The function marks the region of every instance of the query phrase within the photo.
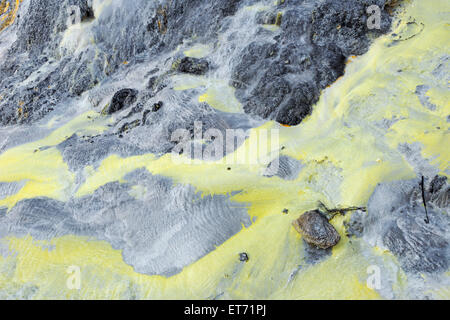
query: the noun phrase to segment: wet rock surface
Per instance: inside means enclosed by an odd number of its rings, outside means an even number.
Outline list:
[[[274,13],[259,13],[258,22],[280,24],[280,30],[270,41],[263,43],[256,41],[249,44],[241,53],[241,57],[233,67],[231,83],[237,90],[236,94],[243,103],[246,112],[277,121],[283,124],[296,125],[311,113],[312,105],[317,102],[321,91],[343,74],[346,60],[349,56],[364,54],[370,45],[369,35],[375,36],[387,31],[390,26],[390,18],[385,9],[386,1],[328,1],[319,2],[307,1],[285,1],[279,7],[278,15]],[[366,11],[367,7],[375,4],[383,8],[381,29],[374,31],[368,29]]]
[[[364,232],[364,225],[363,221],[367,213],[360,210],[358,210],[352,214],[349,221],[344,221],[344,225],[347,237],[354,237],[358,238],[362,236]]]
[[[55,252],[65,247],[65,238],[72,238],[92,249],[100,242],[122,253],[123,261],[137,273],[169,277],[181,273],[176,281],[169,280],[162,291],[171,292],[185,282],[199,298],[228,296],[240,279],[250,276],[252,297],[269,298],[275,294],[301,294],[311,281],[316,284],[310,292],[320,295],[317,283],[338,288],[337,295],[347,291],[348,276],[364,279],[367,263],[381,266],[383,293],[397,286],[404,273],[416,296],[422,298],[444,280],[449,267],[449,185],[445,176],[437,176],[447,153],[436,154],[440,134],[448,129],[440,119],[447,81],[449,56],[423,45],[424,52],[433,54],[418,61],[408,60],[409,48],[399,48],[410,39],[416,40],[425,32],[436,34],[432,24],[412,18],[405,23],[406,31],[386,37],[367,56],[352,63],[371,62],[370,67],[353,70],[342,82],[351,86],[340,92],[330,89],[331,100],[319,105],[318,114],[298,128],[285,128],[265,120],[274,120],[285,125],[298,125],[311,114],[322,92],[344,74],[346,63],[367,51],[375,39],[390,29],[393,0],[186,0],[156,1],[22,0],[15,22],[0,31],[0,151],[3,180],[0,185],[0,257],[17,255],[9,242],[32,241],[17,251],[18,260],[31,258],[29,249],[41,243],[57,243]],[[172,167],[167,152],[197,158],[192,146],[204,151],[224,141],[205,134],[212,129],[225,137],[228,130],[242,130],[245,139],[265,125],[281,129],[281,154],[251,168],[205,162],[222,160],[224,154],[216,153],[199,166]],[[221,245],[234,247],[226,256],[237,269],[224,275],[221,262],[214,261],[214,274],[206,287],[194,289],[192,272],[205,267],[203,257],[216,250],[220,257]],[[322,208],[306,213],[293,223],[304,239],[292,242],[288,216],[313,202],[322,201],[337,207],[356,205],[347,209]],[[367,212],[355,206],[365,206],[374,182],[410,177],[413,170],[420,179],[380,184],[371,198]],[[368,29],[368,6],[377,5],[381,11],[380,29]],[[282,289],[290,271],[300,264],[298,277],[314,275],[312,280],[292,282],[292,290]],[[348,239],[330,257],[340,237],[333,225],[342,222]],[[23,285],[24,297],[32,296],[31,292],[49,292],[45,286]],[[392,79],[411,81],[410,75],[418,77],[404,90],[393,86]],[[237,236],[247,241],[238,242],[229,239],[254,223],[257,217],[263,221]],[[12,265],[5,278],[27,272]],[[116,277],[113,265],[99,268]],[[179,129],[187,130],[186,137],[172,138]],[[428,162],[421,158],[430,148],[433,159]],[[425,176],[425,197],[419,185],[421,175]],[[151,290],[141,289],[152,295],[158,291],[151,282]],[[407,143],[403,138],[410,134],[418,139]],[[388,53],[404,55],[404,63]],[[144,277],[146,284],[162,277]],[[427,287],[417,280],[426,274]],[[250,140],[237,142],[230,152]],[[382,297],[404,297],[390,292]],[[196,180],[207,179],[204,189]],[[339,102],[339,112],[333,113],[334,104]],[[399,96],[410,98],[408,106]],[[382,69],[392,61],[392,70]],[[438,297],[438,288],[428,296]],[[19,261],[7,258],[7,265]],[[120,284],[108,292],[118,292]],[[380,256],[374,247],[385,251]],[[384,79],[371,85],[372,79]]]
[[[177,69],[179,72],[197,75],[202,75],[206,74],[209,69],[209,64],[207,60],[203,59],[199,59],[187,57],[184,57],[179,63]]]
[[[6,91],[0,102],[0,124],[5,125],[20,123],[32,123],[61,107],[60,103],[68,98],[77,98],[123,69],[123,65],[137,65],[152,57],[160,57],[168,54],[187,39],[194,37],[200,42],[216,44],[222,34],[228,36],[228,40],[239,40],[237,33],[230,33],[230,28],[239,10],[248,5],[262,4],[253,0],[213,1],[171,1],[167,3],[140,0],[126,5],[126,10],[117,5],[112,5],[109,11],[95,14],[95,9],[88,0],[41,1],[27,0],[21,9],[17,24],[17,38],[4,61],[0,65],[0,87]],[[261,11],[255,16],[247,17],[242,32],[249,32],[244,28],[252,28],[257,31],[251,42],[231,46],[226,61],[211,61],[217,64],[230,63],[231,72],[229,81],[236,89],[236,96],[243,104],[245,112],[258,117],[275,120],[283,124],[296,125],[309,115],[322,90],[343,74],[346,57],[366,52],[372,38],[387,31],[391,25],[385,0],[331,1],[310,1],[284,1],[276,5],[275,10]],[[210,62],[202,58],[183,57],[177,68],[179,72],[197,75],[205,75],[210,67]],[[79,49],[79,40],[72,37],[74,26],[67,23],[75,18],[73,7],[79,10],[80,27],[91,33],[92,44]],[[368,30],[366,7],[375,4],[382,8],[382,21],[380,30]],[[259,22],[279,26],[279,31],[258,30]],[[126,36],[120,36],[117,20],[127,26]],[[162,73],[170,71],[169,66]]]
[[[112,100],[104,112],[107,114],[112,114],[122,110],[123,109],[129,107],[136,101],[136,97],[138,93],[138,91],[133,89],[122,89],[114,94]]]
[[[239,256],[239,260],[242,262],[247,262],[249,261],[249,257],[247,253],[243,252],[244,253],[240,253]]]
[[[418,180],[392,182],[379,185],[369,201],[368,214],[364,221],[364,238],[372,244],[377,244],[386,248],[396,255],[405,271],[413,273],[421,272],[432,273],[444,272],[448,269],[450,258],[450,240],[448,232],[450,225],[450,219],[448,215],[448,202],[439,200],[443,194],[448,194],[448,185],[445,178],[439,177],[428,178],[426,194],[429,220],[429,224],[425,222],[426,215],[420,187]]]
[[[285,180],[295,180],[298,176],[303,167],[302,163],[295,159],[291,158],[287,156],[280,156],[280,157],[271,162],[268,166],[263,175],[267,177],[272,177],[277,176]]]
[[[137,272],[152,275],[172,276],[178,273],[185,267],[213,250],[229,238],[239,232],[244,226],[249,227],[252,223],[244,205],[230,201],[229,196],[218,196],[202,195],[196,192],[194,187],[185,185],[174,185],[170,179],[152,175],[144,170],[136,170],[125,177],[127,183],[121,184],[117,182],[109,183],[98,189],[91,195],[63,202],[47,198],[37,198],[20,201],[7,215],[0,214],[0,237],[13,236],[23,237],[30,234],[35,240],[49,240],[66,235],[76,235],[109,242],[113,247],[123,252],[124,261],[132,266]]]
[[[336,245],[340,240],[340,236],[334,227],[330,224],[325,216],[319,211],[315,210],[304,213],[300,218],[296,220],[292,223],[296,231],[300,233],[308,244],[313,245],[321,249],[328,249]]]
[[[89,5],[87,0],[68,0],[62,1],[46,0],[40,1],[28,0],[21,5],[17,19],[16,24],[10,28],[17,29],[17,39],[9,50],[7,57],[0,64],[0,86],[3,98],[0,102],[0,124],[5,125],[11,125],[19,123],[32,123],[42,118],[56,109],[59,103],[71,97],[75,97],[98,84],[105,76],[100,65],[105,62],[101,53],[97,55],[93,52],[85,51],[75,55],[64,54],[58,49],[63,37],[63,33],[68,27],[68,20],[71,14],[70,7],[74,6],[80,9],[80,19],[84,21],[93,17],[92,9]]]

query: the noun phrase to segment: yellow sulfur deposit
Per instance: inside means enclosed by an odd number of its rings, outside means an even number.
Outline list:
[[[15,254],[0,258],[0,290],[13,293],[21,286],[34,293],[33,298],[75,299],[79,298],[102,299],[214,299],[381,299],[379,292],[366,286],[367,268],[375,261],[383,261],[389,265],[397,263],[391,253],[374,248],[359,248],[363,245],[344,236],[343,221],[349,217],[338,217],[331,221],[343,238],[328,259],[310,267],[297,257],[303,245],[300,237],[291,226],[291,221],[304,211],[316,208],[318,201],[337,207],[365,206],[378,183],[417,177],[412,164],[398,148],[404,144],[419,144],[422,158],[440,170],[440,175],[449,176],[450,147],[449,124],[445,119],[450,113],[450,91],[446,82],[439,82],[431,73],[440,63],[439,59],[443,52],[449,53],[449,30],[447,16],[438,13],[450,11],[450,4],[447,0],[410,1],[401,9],[390,33],[376,40],[367,54],[353,59],[347,66],[344,77],[324,91],[311,116],[295,127],[284,127],[272,121],[252,130],[250,138],[230,157],[251,155],[250,147],[262,129],[278,129],[283,154],[299,160],[304,166],[297,178],[292,181],[261,176],[265,165],[229,165],[225,161],[178,164],[170,154],[160,157],[150,154],[125,158],[113,155],[102,161],[98,168],[85,168],[86,180],[75,193],[76,198],[91,194],[99,187],[113,181],[123,182],[125,175],[139,168],[146,168],[150,173],[171,178],[174,184],[190,184],[203,194],[229,194],[234,191],[243,191],[232,196],[230,200],[249,204],[248,211],[254,223],[178,274],[169,278],[139,274],[123,261],[121,253],[105,242],[74,236],[68,236],[47,241],[11,237],[2,242]],[[55,146],[74,133],[101,132],[109,121],[95,113],[84,114],[58,129],[45,139],[10,149],[0,155],[0,182],[26,181],[25,186],[15,195],[0,200],[0,206],[12,207],[20,200],[43,196],[64,201],[73,190],[73,176]],[[205,92],[197,98],[222,112],[242,112],[242,108],[229,87],[222,82],[183,76],[176,79],[176,90],[205,87]],[[66,284],[69,266],[80,266],[82,286],[80,290],[70,290]],[[416,87],[424,84],[432,87],[426,94],[436,107],[433,111],[424,107],[415,93]],[[200,57],[209,48],[201,46],[187,50],[186,55]],[[241,264],[236,257],[244,246],[250,257],[247,263]],[[436,293],[444,299],[450,299],[449,288],[438,288]],[[410,17],[424,26],[423,30],[410,29]],[[401,292],[405,275],[399,271],[396,291]],[[0,11],[11,13],[3,0],[0,5]],[[94,118],[94,123],[83,122],[88,114]],[[387,121],[392,123],[388,128],[379,124]],[[289,208],[289,214],[282,215],[283,208]],[[399,40],[398,36],[403,34],[408,41]],[[44,145],[52,148],[39,151]],[[16,11],[19,1],[12,5]]]
[[[73,181],[73,174],[69,171],[68,166],[64,163],[59,151],[54,147],[75,133],[80,134],[85,134],[99,132],[105,129],[105,120],[100,118],[95,112],[88,112],[79,116],[60,128],[57,129],[47,137],[39,141],[33,142],[8,150],[0,155],[0,181],[5,182],[15,182],[26,181],[25,186],[16,194],[4,199],[0,199],[0,206],[5,206],[10,209],[20,200],[38,197],[47,197],[62,200],[67,199],[67,194],[71,190]],[[85,122],[88,116],[95,120],[91,122]]]
[[[4,29],[11,25],[15,20],[19,7],[23,0],[1,0],[0,5],[0,32]]]

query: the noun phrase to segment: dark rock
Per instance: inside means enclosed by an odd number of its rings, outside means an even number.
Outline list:
[[[276,176],[285,180],[295,180],[298,176],[303,167],[301,162],[293,158],[284,155],[277,158],[270,163],[264,173],[264,177],[272,177]]]
[[[350,0],[336,1],[326,0],[315,3],[295,1],[287,1],[280,5],[285,13],[261,12],[256,18],[257,23],[280,24],[280,31],[273,37],[273,41],[255,41],[243,49],[232,70],[232,77],[230,84],[237,89],[236,94],[239,100],[243,103],[245,112],[288,125],[297,125],[312,112],[312,107],[318,100],[322,90],[337,80],[344,72],[346,58],[352,55],[360,55],[367,51],[371,42],[370,37],[379,35],[388,31],[391,21],[385,6],[386,1]],[[366,8],[371,5],[377,5],[383,9],[381,30],[368,31]]]
[[[138,119],[134,121],[129,123],[126,123],[120,128],[118,133],[121,134],[126,133],[133,129],[133,128],[137,127],[141,125],[141,120]]]
[[[154,104],[152,108],[152,112],[156,112],[160,110],[163,106],[163,102],[159,101],[159,102]]]
[[[17,39],[6,57],[0,61],[0,88],[9,93],[0,100],[0,125],[11,125],[21,123],[32,123],[41,119],[69,97],[79,96],[119,70],[125,61],[131,64],[144,56],[160,56],[174,49],[186,39],[194,36],[198,39],[211,40],[223,26],[223,19],[235,14],[243,0],[221,1],[215,2],[201,0],[183,1],[177,0],[161,6],[152,2],[140,0],[125,4],[126,10],[118,6],[112,7],[109,13],[95,17],[89,0],[29,0],[20,19],[16,19],[17,31]],[[74,53],[60,45],[70,17],[74,17],[74,10],[68,10],[72,6],[79,7],[81,23],[92,23],[93,28],[92,41],[96,44]],[[20,100],[27,78],[42,67],[47,60],[55,68],[48,77],[44,75],[32,85],[40,87],[40,96],[32,98]],[[166,85],[162,80],[155,87],[156,92]],[[27,107],[17,113],[19,103]],[[121,37],[122,32],[127,35]],[[46,92],[53,89],[53,93]]]
[[[42,118],[68,97],[78,97],[121,69],[125,61],[131,63],[150,57],[162,56],[173,50],[187,39],[195,38],[199,43],[214,43],[219,33],[228,30],[232,17],[243,3],[250,4],[255,2],[242,0],[216,1],[194,0],[189,1],[175,0],[162,5],[149,1],[138,0],[126,6],[126,11],[118,6],[112,7],[109,13],[95,17],[89,0],[30,0],[29,5],[18,21],[17,39],[4,62],[0,63],[0,88],[20,92],[25,89],[15,84],[22,83],[41,67],[47,58],[56,68],[49,79],[44,76],[38,81],[41,95],[35,99],[22,100],[28,109],[20,116],[16,114],[19,97],[14,91],[0,101],[0,121],[2,125],[21,123],[31,123]],[[286,1],[278,4],[278,8],[258,14],[255,22],[280,25],[280,30],[272,34],[266,30],[268,37],[250,43],[232,59],[232,75],[230,82],[236,89],[236,96],[242,103],[247,113],[289,125],[297,125],[310,114],[323,89],[334,82],[344,72],[345,60],[349,55],[364,53],[368,48],[372,38],[388,30],[390,22],[386,0],[348,0],[336,1],[326,0],[322,1]],[[76,52],[71,52],[60,46],[70,13],[69,6],[77,6],[80,10],[82,23],[92,23],[92,46]],[[205,60],[185,57],[176,67],[178,71],[193,74],[206,74],[210,68],[210,63]],[[382,30],[367,30],[366,25],[367,14],[365,10],[370,5],[378,5],[382,10]],[[155,95],[168,84],[153,73],[148,86]],[[50,84],[55,93],[45,93]],[[118,36],[123,31],[127,36]]]
[[[7,236],[23,237],[28,235],[37,240],[47,240],[68,235],[87,237],[101,241],[108,241],[112,247],[122,251],[124,262],[132,266],[136,272],[151,275],[161,275],[169,277],[181,272],[183,268],[202,258],[242,230],[243,226],[249,227],[252,223],[245,206],[229,200],[227,196],[202,197],[191,185],[175,185],[170,179],[149,174],[144,168],[125,175],[126,183],[112,182],[97,189],[93,194],[77,199],[75,197],[65,202],[44,198],[25,199],[21,201],[4,216],[0,210],[0,234],[3,238]],[[165,237],[170,240],[172,248],[154,256],[154,248],[148,244],[153,243]],[[142,199],[135,199],[130,193],[133,185],[141,185],[150,191]],[[180,220],[184,221],[184,230],[175,234],[171,232]],[[179,250],[183,251],[183,261],[180,260]],[[175,194],[183,194],[182,198],[172,196]],[[168,219],[160,219],[162,215]]]
[[[240,253],[239,256],[239,260],[242,262],[247,262],[249,261],[249,257],[247,253]]]
[[[317,210],[304,213],[298,220],[293,221],[293,225],[297,232],[298,232],[303,236],[304,240],[310,244],[322,249],[327,249],[332,247],[336,245],[340,240],[340,235],[336,230],[328,221],[324,215]]]
[[[227,17],[234,15],[244,0],[211,1],[197,0],[183,1],[185,0],[176,0],[170,2],[167,12],[168,23],[167,28],[171,39],[167,40],[179,44],[181,39],[191,37],[193,34],[200,38],[202,37],[207,38],[215,34],[222,26],[221,22]]]
[[[344,227],[346,231],[346,235],[349,237],[357,237],[357,238],[362,236],[364,231],[364,227],[363,220],[366,213],[360,210],[353,213],[348,222],[344,221]]]
[[[434,205],[440,208],[448,208],[450,205],[450,186],[447,181],[447,177],[436,175],[430,183],[428,190],[428,194],[427,196],[428,200]]]
[[[183,57],[185,58],[182,58],[177,67],[178,72],[193,74],[198,75],[203,75],[207,73],[209,69],[209,62],[204,59],[200,59],[188,57]]]
[[[135,102],[137,97],[138,91],[133,89],[122,89],[114,94],[114,95],[111,102],[107,107],[105,111],[106,114],[112,114],[130,106]]]
[[[256,20],[258,24],[264,24],[275,25],[280,26],[282,21],[282,13],[280,12],[272,12],[274,11],[264,12],[264,11],[257,14]]]

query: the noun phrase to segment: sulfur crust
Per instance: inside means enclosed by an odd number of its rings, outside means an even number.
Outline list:
[[[87,112],[77,117],[45,138],[39,141],[33,142],[8,150],[0,155],[0,181],[5,182],[11,182],[26,181],[25,186],[16,194],[0,200],[0,207],[5,206],[9,209],[13,207],[18,201],[38,197],[47,197],[59,200],[66,200],[73,184],[74,174],[70,172],[68,166],[64,162],[60,153],[54,146],[62,142],[73,134],[85,134],[103,132],[106,128],[104,119],[99,118],[98,114],[94,112]],[[85,120],[89,117],[94,120],[90,123]],[[41,151],[41,147],[49,148]]]
[[[280,129],[280,144],[286,147],[283,153],[302,161],[305,167],[295,181],[285,181],[276,177],[268,179],[261,176],[262,165],[233,165],[229,172],[225,162],[178,165],[170,155],[161,158],[145,155],[124,159],[113,155],[103,161],[97,170],[88,170],[91,174],[76,196],[88,195],[107,182],[121,180],[129,172],[144,166],[151,173],[170,177],[177,183],[191,184],[204,194],[221,194],[243,190],[231,200],[250,203],[249,214],[257,220],[250,228],[246,228],[209,254],[186,268],[179,274],[170,278],[140,275],[123,262],[120,251],[112,249],[108,243],[68,235],[48,242],[35,241],[31,238],[9,238],[6,242],[14,255],[0,258],[0,268],[6,269],[15,263],[16,271],[9,277],[0,272],[0,289],[7,291],[26,284],[38,286],[36,298],[64,298],[117,299],[132,296],[144,299],[206,299],[214,297],[244,299],[381,299],[380,294],[364,285],[370,260],[358,252],[343,234],[343,217],[332,221],[343,239],[333,250],[332,256],[319,264],[299,271],[292,281],[287,281],[299,264],[297,257],[303,246],[300,237],[291,226],[292,215],[282,215],[281,211],[287,207],[296,214],[315,208],[318,200],[335,205],[348,206],[365,205],[378,182],[415,178],[416,173],[397,148],[402,143],[418,143],[422,146],[421,155],[448,177],[449,150],[442,146],[449,145],[447,116],[450,112],[449,91],[428,76],[439,63],[437,57],[448,50],[448,22],[437,12],[450,11],[448,0],[411,1],[399,15],[400,22],[391,33],[401,34],[408,16],[425,24],[424,30],[407,41],[395,42],[390,34],[375,41],[368,53],[349,64],[342,79],[324,91],[311,116],[297,127],[282,127],[271,121],[253,130],[250,138],[235,154],[249,154],[250,144],[261,129]],[[11,149],[0,156],[0,181],[29,180],[18,194],[0,201],[0,205],[12,206],[21,199],[40,196],[63,199],[73,178],[57,150],[34,153],[34,149],[43,145],[54,145],[81,126],[80,118],[42,141]],[[82,288],[79,292],[66,288],[67,266],[78,265],[82,270]],[[427,95],[437,107],[434,111],[425,108],[414,94],[415,88],[425,82],[433,85]],[[398,120],[387,130],[381,129],[373,123],[394,117]],[[243,248],[250,253],[250,261],[240,265],[236,257]],[[392,254],[374,249],[372,255],[393,261]],[[437,293],[445,299],[450,299],[449,289],[439,289]],[[210,104],[213,99],[208,95],[201,98]],[[42,249],[46,245],[54,245],[53,251]]]

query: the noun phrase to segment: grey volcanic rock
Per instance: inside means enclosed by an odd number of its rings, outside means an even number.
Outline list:
[[[311,244],[304,240],[304,246],[305,262],[312,265],[316,264],[326,259],[332,255],[332,247],[331,247],[327,249],[323,249],[318,247],[313,244]]]
[[[442,272],[448,270],[448,241],[442,234],[436,233],[429,229],[426,224],[422,223],[422,219],[416,220],[412,216],[420,212],[410,212],[405,212],[405,217],[400,217],[386,232],[383,237],[383,241],[386,247],[394,254],[398,257],[405,271],[414,272]]]
[[[137,98],[138,91],[133,89],[122,89],[114,94],[114,95],[111,102],[108,106],[105,111],[105,113],[110,114],[112,114],[122,110],[123,109],[129,107],[136,101],[136,96]]]
[[[134,155],[144,154],[145,150],[140,149],[135,145],[121,139],[114,135],[96,136],[89,136],[79,137],[75,134],[55,147],[60,151],[64,161],[74,173],[81,170],[88,165],[95,164],[112,154],[116,154],[125,157],[130,154],[136,154]]]
[[[389,249],[399,260],[403,269],[408,272],[415,273],[422,272],[433,273],[446,271],[449,267],[450,255],[450,236],[448,232],[450,225],[450,221],[448,209],[448,202],[443,206],[437,205],[432,199],[443,191],[446,195],[448,188],[448,184],[441,184],[445,179],[435,178],[431,184],[432,188],[426,189],[426,198],[432,201],[427,202],[429,223],[425,223],[425,209],[423,204],[419,180],[399,181],[381,184],[377,187],[369,202],[367,216],[364,220],[364,239],[374,245]]]
[[[317,210],[304,213],[299,219],[293,221],[293,225],[296,230],[301,234],[306,242],[319,248],[323,249],[327,249],[332,247],[336,245],[340,240],[340,236],[334,227],[330,224],[325,216]]]
[[[113,248],[123,250],[124,261],[134,267],[136,271],[145,274],[171,276],[179,272],[186,266],[212,251],[218,246],[237,233],[245,226],[249,227],[251,223],[245,204],[231,201],[227,195],[202,195],[195,191],[194,187],[186,185],[174,185],[170,179],[152,175],[144,170],[136,170],[125,177],[126,183],[122,184],[115,182],[102,186],[91,195],[63,202],[45,198],[39,198],[20,201],[7,215],[0,214],[0,237],[15,235],[20,236],[30,235],[35,239],[46,240],[67,235],[87,236],[94,239],[108,241]]]
[[[349,221],[348,222],[344,221],[344,226],[346,231],[346,235],[349,237],[356,237],[358,238],[362,236],[364,232],[364,224],[363,222],[366,215],[366,211],[358,210],[353,213],[352,214]]]
[[[80,8],[80,18],[83,19],[89,15],[93,16],[92,10],[88,5],[88,0],[30,0],[26,14],[25,12],[26,19],[22,20],[18,29],[18,35],[14,50],[19,51],[26,51],[32,56],[36,56],[55,49],[60,40],[61,34],[67,27],[67,21],[72,13],[69,6],[75,6]]]
[[[431,204],[439,208],[443,208],[444,209],[450,207],[450,186],[447,181],[447,177],[443,176],[436,175],[431,181],[428,189],[428,193],[426,197]]]
[[[202,75],[206,73],[209,69],[209,62],[204,59],[200,59],[188,57],[184,57],[179,63],[177,70],[183,73],[186,73],[198,75]]]
[[[59,45],[62,39],[63,33],[68,27],[67,22],[71,14],[70,9],[71,5],[80,9],[80,18],[83,22],[93,17],[92,9],[88,4],[88,0],[66,0],[62,1],[48,0],[27,0],[21,5],[16,23],[12,28],[17,29],[16,34],[17,38],[4,61],[0,61],[0,87],[4,96],[0,103],[0,125],[10,125],[20,123],[32,123],[40,119],[57,108],[58,104],[72,96],[78,96],[98,84],[105,75],[100,72],[105,61],[103,53],[97,54],[93,51],[84,51],[75,56],[69,55],[61,55]]]
[[[387,1],[351,0],[336,1],[328,0],[326,1],[286,1],[280,5],[279,18],[283,12],[280,32],[274,35],[272,41],[262,42],[254,41],[243,50],[237,64],[233,66],[231,83],[237,90],[237,95],[243,103],[246,112],[277,121],[284,124],[293,125],[299,124],[304,118],[310,114],[312,105],[317,102],[321,91],[343,74],[346,58],[352,55],[359,55],[366,52],[370,44],[369,35],[375,36],[387,31],[390,25],[390,16],[383,9],[381,30],[370,31],[367,27],[367,18],[366,9],[371,5],[377,5],[385,10]],[[276,13],[259,13],[256,21],[266,23],[279,23]]]
[[[220,36],[227,33],[240,9],[245,5],[266,4],[266,1],[245,0],[209,1],[202,0],[161,2],[157,1],[119,1],[111,4],[96,17],[94,9],[87,0],[25,0],[20,11],[20,16],[13,28],[17,29],[17,39],[10,49],[5,61],[0,62],[0,87],[6,92],[0,102],[0,124],[34,123],[56,109],[62,108],[61,104],[68,98],[77,98],[121,71],[125,62],[134,65],[169,55],[181,44],[195,38],[197,42],[218,45]],[[243,104],[245,112],[258,117],[275,120],[284,124],[298,124],[310,113],[322,90],[343,74],[346,57],[366,52],[372,38],[388,30],[391,21],[385,6],[391,2],[383,0],[331,1],[306,0],[302,1],[284,1],[269,11],[246,17],[245,23],[238,32],[251,34],[255,32],[249,43],[229,43],[228,56],[211,62],[215,65],[228,64],[231,69],[228,81],[237,89],[236,95]],[[73,7],[79,8],[81,26],[91,33],[91,44],[79,50],[76,38],[70,41],[75,50],[62,45],[69,21],[74,20]],[[179,67],[179,71],[195,74],[205,74],[209,68],[209,62],[185,57]],[[381,30],[368,30],[366,26],[367,15],[366,8],[375,4],[383,8]],[[264,29],[257,23],[273,23],[280,26],[279,31],[272,32]],[[230,33],[228,41],[239,38],[240,34]]]
[[[17,193],[18,192],[24,187],[25,183],[25,181],[20,181],[22,182],[16,182],[8,183],[0,182],[0,200],[2,200]]]
[[[240,253],[239,256],[239,260],[242,262],[247,262],[249,261],[249,257],[247,253]]]
[[[281,1],[275,5],[273,0],[174,0],[170,1],[122,0],[104,2],[83,0],[23,0],[16,22],[1,32],[9,40],[8,45],[1,43],[0,78],[0,125],[14,136],[5,148],[43,138],[89,110],[97,113],[96,117],[86,117],[84,125],[89,129],[88,121],[107,124],[101,134],[76,131],[54,145],[39,146],[40,150],[56,148],[74,176],[74,183],[67,187],[67,201],[38,198],[19,201],[7,214],[5,208],[0,208],[0,236],[30,234],[38,240],[73,234],[106,241],[123,252],[124,260],[139,272],[149,274],[173,275],[214,249],[251,223],[246,205],[232,202],[227,195],[207,196],[199,194],[190,185],[175,185],[168,179],[151,175],[140,170],[103,186],[83,198],[73,198],[74,194],[87,178],[87,167],[97,169],[103,160],[114,155],[124,158],[151,153],[157,157],[176,150],[178,143],[171,136],[180,129],[185,129],[192,140],[196,131],[204,134],[210,129],[216,129],[224,136],[229,129],[243,130],[244,134],[264,123],[263,119],[273,119],[284,124],[298,124],[310,113],[322,90],[343,74],[346,57],[366,52],[372,38],[388,30],[390,22],[383,0],[330,1],[308,0]],[[309,241],[320,248],[329,247],[337,243],[339,235],[317,211],[299,225]],[[231,84],[245,112],[236,107],[234,113],[220,111],[198,100],[208,86]],[[291,180],[296,179],[303,165],[297,160],[283,156],[268,166],[265,176]],[[374,3],[382,8],[382,30],[367,30],[365,8]],[[21,189],[26,182],[0,184],[0,198],[5,198]],[[438,204],[447,203],[448,197],[438,180],[432,188],[440,190],[430,202]],[[209,47],[202,58],[192,58],[184,51],[198,45]],[[329,251],[309,247],[312,262],[329,255]],[[202,151],[221,139],[201,140]],[[214,153],[215,161],[225,156]],[[75,19],[78,9],[80,20]],[[263,24],[274,24],[269,28]]]

